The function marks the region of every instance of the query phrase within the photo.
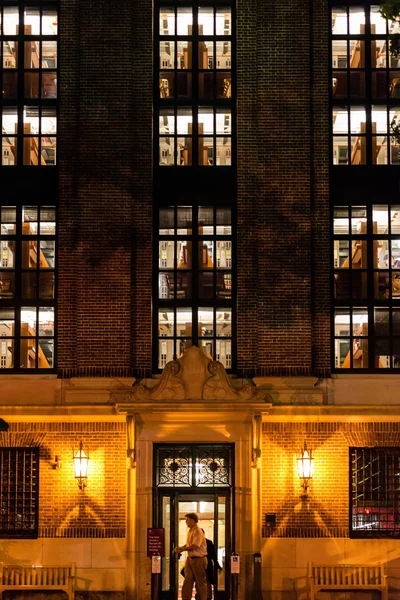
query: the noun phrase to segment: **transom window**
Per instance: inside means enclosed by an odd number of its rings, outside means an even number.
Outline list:
[[[394,49],[392,36],[400,33],[400,23],[385,20],[380,14],[378,4],[367,7],[359,6],[342,7],[334,6],[332,10],[332,95],[333,105],[332,120],[333,142],[333,165],[360,165],[371,164],[376,165],[400,164],[400,147],[397,138],[393,136],[393,125],[400,119],[400,54]]]
[[[233,484],[233,450],[231,445],[208,445],[204,444],[194,445],[171,445],[155,446],[155,485],[159,488],[230,488]]]
[[[52,166],[56,165],[57,115],[56,105],[57,99],[58,15],[57,9],[49,2],[36,2],[34,7],[23,2],[14,6],[0,2],[0,48],[2,103],[1,117],[2,147],[1,166],[8,167],[17,165],[34,166]]]
[[[365,538],[378,537],[400,537],[400,448],[350,448],[351,498],[350,523],[350,531],[351,537]]]
[[[220,360],[228,370],[232,367],[232,331],[234,290],[232,284],[233,262],[232,209],[228,207],[211,207],[169,206],[159,208],[158,221],[158,240],[159,248],[157,269],[158,275],[157,304],[157,329],[158,345],[157,370],[163,369],[167,362],[181,356],[182,352],[193,344],[199,345],[210,358]]]

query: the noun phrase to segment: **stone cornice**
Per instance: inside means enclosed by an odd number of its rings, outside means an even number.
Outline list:
[[[288,422],[392,422],[396,422],[400,421],[400,405],[383,405],[379,406],[365,405],[326,405],[324,406],[273,406],[268,414],[263,416],[263,421]]]
[[[182,420],[186,422],[190,416],[196,414],[196,419],[200,413],[202,420],[209,420],[215,422],[220,418],[231,420],[243,420],[244,415],[251,415],[257,413],[264,414],[268,414],[271,409],[272,405],[264,402],[260,403],[254,402],[224,402],[212,400],[201,400],[188,403],[180,401],[167,401],[146,403],[142,402],[116,403],[116,409],[118,414],[132,414],[163,415],[163,419],[178,421]]]
[[[74,406],[59,405],[55,406],[37,405],[0,405],[0,416],[7,422],[25,422],[28,420],[32,422],[118,422],[125,420],[116,410],[115,406],[96,406],[90,405],[86,406],[81,404]]]

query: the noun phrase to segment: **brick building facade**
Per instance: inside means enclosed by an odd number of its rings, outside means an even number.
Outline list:
[[[263,600],[307,598],[307,563],[386,565],[390,600],[398,595],[398,452],[400,413],[398,406],[396,268],[384,255],[396,260],[398,169],[389,131],[389,117],[398,115],[394,90],[400,69],[387,52],[391,29],[370,2],[329,3],[325,0],[251,1],[143,0],[116,2],[77,0],[1,1],[2,116],[0,309],[1,313],[0,414],[7,426],[0,433],[1,484],[0,563],[23,566],[76,563],[75,598],[150,599],[150,559],[147,555],[147,528],[164,528],[166,553],[161,562],[160,600],[181,599],[180,562],[172,560],[171,548],[185,540],[184,512],[197,510],[208,537],[214,539],[222,566],[213,600],[229,600],[232,592],[230,555],[240,554],[239,600],[247,600],[257,593],[253,554],[261,552]],[[34,456],[38,448],[38,469],[21,467],[25,483],[32,481],[29,510],[13,496],[14,480],[6,473],[7,457]],[[296,464],[305,442],[313,450],[314,472],[305,497]],[[87,486],[78,488],[72,458],[81,443],[90,457]],[[376,164],[375,146],[385,147],[378,135],[386,137],[386,163]],[[387,92],[374,97],[374,80],[387,79]],[[8,599],[42,591],[5,590]],[[347,129],[335,130],[343,113],[347,115]],[[385,110],[387,130],[375,128]],[[355,81],[364,81],[364,92],[354,92]],[[49,88],[50,73],[57,73],[56,87]],[[387,60],[374,61],[377,46]],[[384,211],[393,224],[384,231]],[[48,284],[54,272],[56,284],[50,294]],[[346,80],[347,92],[334,96]]]

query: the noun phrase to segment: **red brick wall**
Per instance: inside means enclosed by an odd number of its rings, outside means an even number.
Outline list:
[[[313,14],[313,20],[311,32],[312,36],[312,117],[313,136],[312,141],[313,146],[311,171],[312,175],[312,200],[311,204],[312,220],[312,281],[312,318],[311,327],[312,341],[311,356],[313,372],[319,376],[329,376],[331,369],[330,320],[330,270],[331,266],[329,189],[329,145],[330,141],[328,96],[330,83],[329,78],[329,12],[328,3],[324,0],[310,0]]]
[[[151,306],[151,189],[152,83],[151,2],[127,0],[123,3],[86,0],[66,0],[62,5],[60,20],[61,41],[60,76],[60,157],[59,262],[58,365],[61,376],[82,375],[119,375],[148,369],[150,364]]]
[[[58,364],[60,376],[151,374],[152,195],[152,32],[153,24],[152,3],[147,0],[128,0],[122,4],[103,0],[64,0],[61,13],[60,102],[60,162]],[[239,0],[237,9],[238,145],[238,370],[240,375],[267,374],[330,374],[329,285],[328,122],[328,8],[323,0],[278,2]]]
[[[40,446],[39,522],[39,537],[124,537],[126,518],[126,444],[125,423],[73,423],[17,424],[11,423],[8,433],[0,433],[0,446]],[[80,440],[90,457],[87,488],[80,490],[74,476],[73,451],[79,449]],[[54,459],[57,454],[61,462],[61,469],[54,469]]]
[[[268,528],[263,521],[263,536],[283,537],[349,537],[349,446],[365,447],[378,446],[394,447],[400,444],[400,424],[396,423],[263,423],[262,454],[262,510],[264,522],[266,514],[276,514],[276,527]],[[297,458],[305,442],[314,455],[314,475],[309,487],[308,500],[301,499],[302,491],[297,469]]]
[[[237,63],[238,75],[238,367],[242,374],[327,374],[329,370],[329,261],[328,146],[328,18],[326,2],[306,3],[295,0],[284,2],[243,1],[238,2]]]

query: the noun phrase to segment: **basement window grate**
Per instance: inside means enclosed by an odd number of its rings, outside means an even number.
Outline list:
[[[0,507],[0,538],[36,538],[38,534],[38,511],[39,489],[39,448],[0,448]]]
[[[352,538],[372,538],[377,537],[400,538],[400,448],[354,448],[350,449],[350,470],[351,484],[350,503],[351,507],[350,518],[350,532]]]

